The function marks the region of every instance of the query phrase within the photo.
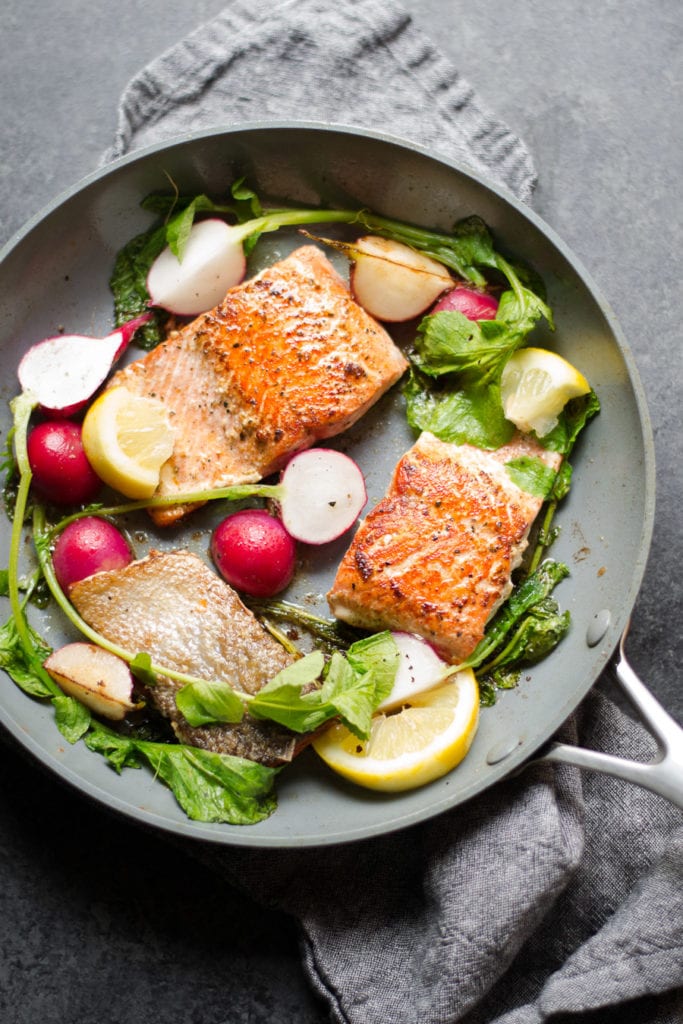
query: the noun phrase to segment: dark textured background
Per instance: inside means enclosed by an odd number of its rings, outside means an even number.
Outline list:
[[[651,555],[627,646],[635,669],[680,721],[683,717],[681,618],[681,302],[681,218],[683,22],[679,0],[567,0],[553,5],[537,0],[504,4],[490,0],[403,0],[419,26],[434,37],[491,108],[522,136],[535,156],[540,178],[533,206],[578,255],[610,302],[631,345],[649,401],[658,458],[657,520]],[[327,1012],[308,991],[300,968],[295,930],[285,918],[262,910],[162,840],[83,801],[26,760],[9,739],[0,741],[0,1020],[8,1023],[147,1024],[178,1019],[190,1024],[324,1022]],[[149,0],[59,0],[3,0],[0,25],[0,244],[58,193],[95,168],[114,132],[117,98],[129,78],[149,60],[224,7],[222,0],[203,0],[192,5]],[[636,1018],[650,1020],[655,1007],[642,1003]]]

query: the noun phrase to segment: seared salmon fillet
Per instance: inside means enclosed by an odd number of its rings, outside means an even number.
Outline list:
[[[175,432],[174,454],[163,467],[157,495],[171,495],[259,480],[280,469],[293,453],[346,430],[402,376],[408,364],[385,330],[352,299],[348,287],[321,250],[309,244],[245,282],[229,290],[223,302],[182,329],[174,332],[159,347],[114,375],[110,385],[125,385],[130,391],[160,399],[168,409]],[[187,506],[149,510],[158,525],[174,522],[188,511]]]
[[[293,659],[282,646],[264,629],[231,588],[198,557],[185,549],[166,552],[155,551],[122,569],[100,572],[73,585],[68,595],[83,619],[103,636],[133,653],[146,652],[157,665],[210,680],[223,680],[238,689],[254,694]],[[175,695],[183,684],[159,675],[156,685],[148,687],[148,696],[170,722],[179,741],[217,752],[244,757],[270,765],[284,764],[294,756],[297,737],[282,727],[246,716],[239,724],[214,724],[192,728],[176,708]]]
[[[340,566],[327,599],[334,616],[362,628],[403,630],[424,636],[450,662],[465,660],[482,638],[487,621],[511,592],[511,573],[521,561],[530,529],[543,501],[520,489],[510,478],[504,463],[521,456],[534,456],[557,469],[561,457],[540,447],[532,438],[518,436],[497,451],[485,451],[472,446],[445,443],[426,431],[398,462],[387,493],[360,526]]]

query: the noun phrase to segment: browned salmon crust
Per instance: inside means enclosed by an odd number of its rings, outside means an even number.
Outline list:
[[[339,568],[327,600],[335,617],[367,629],[398,629],[422,635],[453,663],[465,659],[481,640],[486,623],[511,591],[511,573],[521,560],[531,525],[543,502],[516,486],[503,464],[522,455],[534,456],[557,468],[561,457],[540,447],[533,439],[518,436],[509,444],[493,452],[443,442],[425,432],[397,464],[388,492],[362,523]]]
[[[227,293],[223,302],[171,336],[150,353],[115,374],[110,385],[124,385],[136,393],[157,398],[167,407],[176,433],[173,455],[163,468],[157,495],[171,495],[259,480],[280,469],[292,453],[346,430],[401,377],[408,364],[387,333],[352,299],[348,287],[325,256],[316,246],[307,245]],[[149,511],[157,525],[174,522],[188,511],[187,505]]]
[[[254,694],[293,659],[261,625],[233,591],[200,558],[187,550],[154,552],[122,569],[98,573],[73,585],[68,595],[84,620],[107,639],[132,653],[147,652],[156,665],[210,680],[223,680],[238,689]],[[149,696],[162,714],[169,719],[179,741],[218,752],[249,758],[273,766],[291,761],[299,738],[282,727],[245,717],[241,723],[191,727],[176,708],[175,695],[182,684],[160,675],[155,686],[148,688]]]

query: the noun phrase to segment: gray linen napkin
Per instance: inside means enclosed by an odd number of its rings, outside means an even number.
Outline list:
[[[683,829],[679,812],[662,800],[625,783],[565,767],[534,767],[480,799],[405,832],[352,845],[309,851],[240,851],[193,844],[185,848],[264,903],[290,912],[301,924],[303,958],[313,987],[328,1001],[332,1019],[349,1024],[441,1024],[445,1022],[535,1024],[546,1020],[656,1022],[683,1021],[678,989],[683,983]],[[375,0],[291,0],[278,4],[256,0],[248,5],[236,2],[139,73],[122,95],[116,139],[105,159],[190,131],[262,119],[318,120],[380,129],[441,151],[506,186],[521,199],[529,200],[536,177],[532,161],[522,142],[481,105],[471,87],[397,4]],[[656,750],[649,735],[600,693],[593,693],[563,731],[563,739],[646,761]]]

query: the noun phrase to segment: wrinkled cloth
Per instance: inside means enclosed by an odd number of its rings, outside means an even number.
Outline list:
[[[254,900],[289,912],[300,924],[303,961],[313,988],[329,1003],[331,1019],[346,1024],[537,1024],[549,1020],[662,1024],[683,1020],[683,817],[662,799],[624,782],[564,766],[534,766],[479,798],[407,831],[344,846],[302,851],[243,850],[192,844],[184,848],[248,891]],[[524,201],[530,201],[537,173],[527,147],[479,101],[474,90],[396,3],[371,0],[296,0],[279,3],[235,3],[139,72],[121,97],[116,138],[105,160],[188,132],[264,120],[320,121],[379,130],[428,147],[500,184]],[[657,748],[647,731],[597,690],[563,729],[561,739],[637,759],[650,760]]]

